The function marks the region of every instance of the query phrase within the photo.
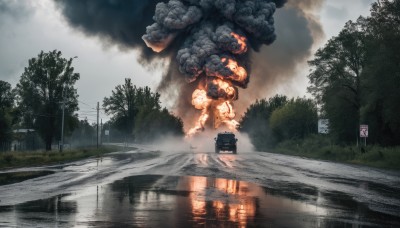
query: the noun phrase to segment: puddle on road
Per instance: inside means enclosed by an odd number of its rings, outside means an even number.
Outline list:
[[[329,209],[282,196],[257,185],[240,181],[196,176],[179,177],[147,175],[128,177],[105,186],[95,186],[85,191],[25,203],[16,206],[0,207],[0,226],[33,227],[128,227],[240,227],[252,226],[263,227],[331,227],[353,225],[375,225],[385,221],[377,220],[375,224],[366,221],[356,208],[353,214],[345,216],[334,211],[340,209]],[[360,212],[365,213],[364,209]]]

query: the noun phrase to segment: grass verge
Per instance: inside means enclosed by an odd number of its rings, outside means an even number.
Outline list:
[[[30,179],[44,176],[55,173],[51,171],[31,171],[29,172],[19,172],[5,173],[1,173],[0,176],[0,186],[2,185],[6,185],[21,182]]]
[[[362,148],[354,146],[346,146],[332,145],[328,138],[323,136],[314,135],[302,140],[290,140],[282,142],[275,148],[274,152],[283,154],[299,156],[316,159],[328,160],[331,161],[355,164],[365,165],[373,167],[388,169],[400,170],[400,147],[383,147],[375,145],[368,145]]]
[[[69,162],[83,159],[88,158],[94,156],[100,156],[104,154],[121,150],[121,148],[114,146],[105,146],[97,148],[86,148],[66,150],[62,152],[56,151],[42,151],[26,152],[28,151],[20,152],[10,152],[0,153],[0,169],[14,168],[21,167],[38,166]]]

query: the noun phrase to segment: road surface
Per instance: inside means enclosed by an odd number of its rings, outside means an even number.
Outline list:
[[[244,227],[248,226],[269,227],[400,227],[400,173],[359,166],[334,163],[268,153],[239,151],[237,155],[187,150],[174,152],[153,147],[137,146],[137,149],[121,152],[116,152],[100,158],[94,158],[62,165],[9,170],[0,172],[52,171],[52,174],[13,184],[0,186],[0,227],[191,227]]]

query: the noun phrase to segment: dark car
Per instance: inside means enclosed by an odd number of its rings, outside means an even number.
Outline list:
[[[235,138],[235,134],[234,134],[230,132],[222,132],[224,133],[219,133],[215,139],[215,153],[219,153],[221,151],[232,151],[234,155],[235,154],[237,153],[237,141],[239,141]]]

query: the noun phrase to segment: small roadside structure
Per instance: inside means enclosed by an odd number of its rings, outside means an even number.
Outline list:
[[[33,129],[17,129],[13,130],[13,140],[11,144],[11,151],[15,151],[34,150],[40,148],[41,143],[42,143],[35,130]]]

